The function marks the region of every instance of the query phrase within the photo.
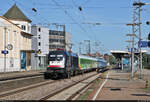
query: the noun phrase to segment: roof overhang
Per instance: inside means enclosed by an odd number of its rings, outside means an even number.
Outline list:
[[[22,35],[33,36],[32,34],[21,31],[21,33]]]
[[[112,50],[110,51],[113,56],[118,59],[121,59],[123,57],[129,57],[130,54],[131,56],[131,52],[118,50]],[[147,52],[147,50],[142,50],[142,52],[141,50],[142,54]],[[137,55],[141,54],[138,52],[133,53],[136,55]]]
[[[21,50],[19,51],[24,52],[35,53],[35,50]]]

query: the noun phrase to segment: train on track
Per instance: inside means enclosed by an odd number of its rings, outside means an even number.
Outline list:
[[[101,70],[106,68],[107,64],[107,62],[102,58],[96,58],[88,56],[83,55],[79,55],[74,53],[62,50],[58,50],[54,51],[50,51],[48,55],[49,66],[47,68],[46,72],[44,74],[46,78],[50,78],[48,77],[55,78],[61,77],[70,78],[72,76],[74,76],[78,74],[82,74],[86,72],[97,70],[98,72],[101,71]]]

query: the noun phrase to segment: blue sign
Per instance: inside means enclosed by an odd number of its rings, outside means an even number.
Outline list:
[[[126,65],[130,63],[129,59],[127,58],[123,58],[123,64],[127,64]]]
[[[148,47],[148,42],[146,41],[138,41],[138,47]]]
[[[1,53],[4,54],[8,54],[8,51],[6,50],[2,50]]]
[[[135,47],[134,50],[133,48],[129,48],[128,47],[128,52],[132,52],[132,50],[133,49],[134,53],[135,52],[139,52],[138,51]]]

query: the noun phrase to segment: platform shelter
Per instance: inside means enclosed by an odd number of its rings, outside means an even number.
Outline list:
[[[116,50],[112,50],[110,51],[113,56],[117,59],[118,63],[118,67],[122,67],[121,68],[123,71],[124,67],[128,66],[126,67],[131,68],[131,52],[127,51]],[[137,67],[136,68],[138,67],[139,55],[141,53],[138,52],[133,53],[135,54],[135,59],[134,63]],[[146,50],[142,50],[142,54],[148,52]],[[129,63],[125,63],[128,61],[125,61],[125,59],[129,61]]]

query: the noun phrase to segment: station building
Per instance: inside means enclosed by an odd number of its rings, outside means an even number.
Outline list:
[[[2,46],[0,46],[1,53],[0,54],[0,72],[18,71],[29,70],[31,69],[31,52],[32,54],[31,45],[31,36],[32,38],[31,29],[31,20],[27,18],[17,6],[15,3],[4,15],[0,17],[0,42]],[[6,56],[1,52],[5,52],[3,51],[8,51],[8,55],[7,53]]]

